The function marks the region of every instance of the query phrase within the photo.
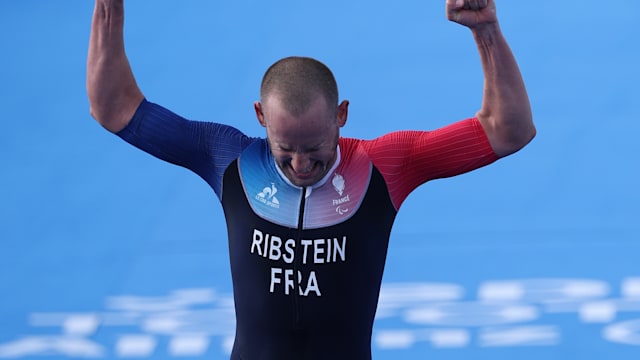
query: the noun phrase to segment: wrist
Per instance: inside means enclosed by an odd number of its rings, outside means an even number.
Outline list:
[[[500,38],[502,35],[500,27],[497,21],[495,22],[480,24],[472,28],[471,29],[474,38],[478,44],[490,44],[495,43],[496,39]]]

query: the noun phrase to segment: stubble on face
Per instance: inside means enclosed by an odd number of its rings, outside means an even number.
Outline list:
[[[303,114],[295,115],[290,113],[277,97],[271,97],[264,103],[263,108],[268,141],[273,155],[277,164],[283,173],[295,186],[310,186],[321,180],[336,160],[339,131],[335,117],[335,112],[330,111],[322,97],[318,97]]]

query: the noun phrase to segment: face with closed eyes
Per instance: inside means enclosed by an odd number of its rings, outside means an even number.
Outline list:
[[[255,102],[255,109],[259,121],[266,129],[268,142],[272,153],[278,166],[282,172],[294,185],[303,187],[313,185],[324,177],[336,161],[339,130],[346,122],[348,102],[344,102],[338,106],[338,111],[329,107],[322,96],[318,96],[305,112],[300,115],[292,115],[282,104],[278,96],[270,96],[263,103]]]

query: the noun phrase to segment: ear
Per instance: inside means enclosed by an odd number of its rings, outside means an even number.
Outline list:
[[[266,123],[261,103],[259,101],[255,101],[254,104],[254,109],[256,113],[257,118],[260,124],[264,127],[266,127]]]
[[[348,110],[349,102],[348,100],[344,100],[339,104],[337,114],[337,123],[338,127],[342,127],[346,124],[348,116]]]

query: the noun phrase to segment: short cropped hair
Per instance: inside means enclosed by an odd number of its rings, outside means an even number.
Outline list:
[[[331,109],[337,111],[338,97],[338,89],[334,75],[326,65],[315,59],[307,57],[292,56],[281,59],[269,67],[262,80],[260,91],[260,96],[263,103],[271,95],[277,95],[287,111],[294,115],[304,114],[309,108],[318,95],[324,96],[327,104]]]

